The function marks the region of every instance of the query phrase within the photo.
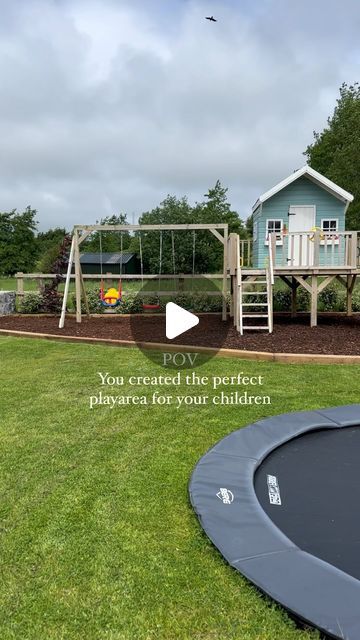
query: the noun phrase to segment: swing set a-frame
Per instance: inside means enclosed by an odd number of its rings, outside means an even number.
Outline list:
[[[98,225],[75,225],[73,229],[72,240],[65,284],[59,328],[64,327],[72,270],[74,264],[75,278],[76,322],[81,324],[82,316],[81,304],[83,300],[87,316],[90,315],[88,302],[80,260],[80,247],[86,238],[94,232],[99,232],[101,238],[101,232],[120,232],[121,242],[122,244],[122,232],[160,231],[160,239],[163,231],[196,231],[207,230],[215,236],[223,246],[223,267],[222,290],[223,297],[222,310],[222,319],[226,321],[227,315],[226,301],[227,287],[228,243],[228,224],[185,224],[133,225]],[[119,286],[117,290],[113,289],[109,292],[104,292],[103,277],[100,291],[100,298],[104,306],[115,306],[121,302],[122,292],[122,254],[120,260]],[[193,258],[193,270],[194,268],[194,256]]]

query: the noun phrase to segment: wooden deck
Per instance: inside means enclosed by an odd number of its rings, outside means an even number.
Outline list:
[[[240,241],[239,246],[231,233],[230,240],[232,254],[240,253],[240,264],[241,278],[251,280],[260,275],[268,272],[273,286],[276,278],[280,278],[291,290],[291,311],[294,318],[297,312],[297,292],[300,286],[309,293],[311,298],[311,311],[310,320],[311,326],[317,326],[318,304],[319,294],[328,286],[335,281],[339,282],[346,290],[346,307],[347,315],[352,315],[352,298],[357,279],[360,275],[360,232],[354,231],[348,231],[333,233],[325,233],[317,229],[309,232],[270,234],[268,241],[268,257],[263,268],[253,268],[246,261],[247,256],[251,255],[251,250],[247,246],[245,254],[244,247]],[[235,257],[229,265],[230,274],[235,278],[237,270]],[[234,280],[233,286],[237,286],[238,280]]]

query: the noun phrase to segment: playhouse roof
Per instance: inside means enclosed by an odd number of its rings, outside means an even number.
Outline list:
[[[110,253],[105,251],[102,255],[99,253],[84,253],[80,255],[80,260],[81,264],[100,264],[101,262],[105,265],[116,264],[124,264],[128,263],[135,254],[128,252],[123,252],[123,254],[116,252]]]
[[[252,210],[255,211],[259,205],[267,200],[299,178],[305,176],[344,202],[351,203],[355,197],[353,195],[343,189],[327,178],[307,165],[306,165],[294,172],[288,177],[260,196],[254,205]]]

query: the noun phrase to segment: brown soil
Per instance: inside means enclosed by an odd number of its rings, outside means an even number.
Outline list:
[[[315,328],[310,328],[308,315],[302,315],[293,320],[287,315],[276,315],[273,334],[256,331],[248,331],[241,337],[234,328],[231,321],[222,322],[220,315],[209,314],[200,316],[200,322],[198,326],[180,336],[171,343],[266,352],[353,355],[360,355],[360,314],[355,314],[349,318],[340,314],[319,314],[319,325]],[[165,336],[165,319],[163,315],[123,317],[119,315],[104,317],[83,318],[82,323],[77,325],[74,317],[67,317],[64,329],[58,329],[58,317],[13,315],[0,317],[0,329],[4,329],[61,335],[89,337],[164,343],[168,342]]]

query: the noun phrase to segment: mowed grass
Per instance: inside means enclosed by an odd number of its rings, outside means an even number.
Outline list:
[[[164,373],[137,350],[9,338],[1,338],[0,505],[0,640],[71,640],[75,639],[98,640],[313,640],[320,637],[315,631],[298,629],[283,611],[227,565],[203,533],[189,503],[187,484],[194,465],[210,446],[227,433],[259,418],[282,412],[358,402],[360,367],[351,366],[291,366],[215,358],[197,371],[203,375],[231,375],[239,372],[266,377],[261,393],[272,395],[272,406],[214,407],[214,405],[180,408],[155,406],[89,409],[89,396],[99,391],[98,371],[127,376],[134,374],[151,375]],[[111,393],[135,392],[127,386]],[[221,390],[230,391],[235,389],[223,386]],[[148,393],[146,386],[137,391]],[[198,391],[190,387],[186,393]]]

